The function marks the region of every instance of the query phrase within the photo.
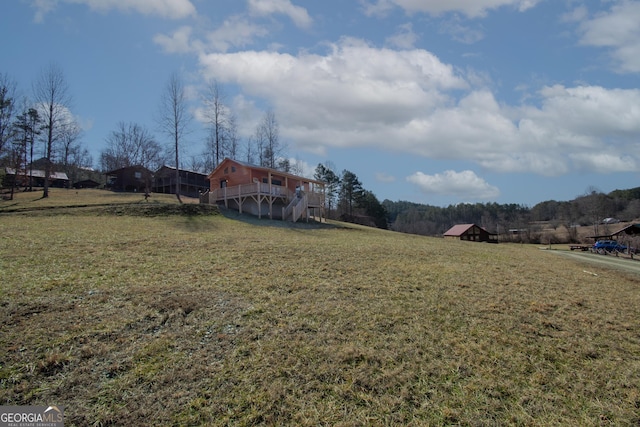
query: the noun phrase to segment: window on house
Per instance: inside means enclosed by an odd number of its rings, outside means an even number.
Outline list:
[[[227,174],[228,174],[228,167],[224,169],[224,173]]]
[[[234,166],[231,167],[231,172],[234,173],[236,172],[236,167]]]
[[[142,173],[138,171],[134,172],[134,175],[135,179],[141,179],[142,177]]]
[[[280,180],[272,179],[272,181],[271,181],[273,185],[282,186],[282,181]],[[268,183],[268,178],[264,177],[262,181],[264,183]]]

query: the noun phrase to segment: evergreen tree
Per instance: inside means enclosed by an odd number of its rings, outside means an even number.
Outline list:
[[[388,229],[387,213],[384,207],[377,198],[371,191],[365,190],[363,194],[358,203],[358,207],[364,209],[366,215],[372,218],[377,228]]]
[[[33,153],[35,140],[36,136],[40,135],[42,130],[42,120],[37,110],[33,108],[30,108],[17,116],[14,126],[21,142],[21,146],[24,153],[24,158],[25,172],[26,174],[26,164],[29,163],[29,191],[32,191],[33,183],[32,173],[33,171]],[[27,148],[29,148],[29,159],[27,163]]]
[[[343,170],[339,195],[339,205],[341,209],[343,218],[345,216],[349,219],[353,218],[354,211],[354,207],[356,207],[363,196],[364,190],[362,185],[355,173],[347,170]]]
[[[325,201],[328,210],[329,216],[334,208],[340,185],[340,179],[331,168],[329,164],[324,165],[319,163],[316,168],[314,175],[314,179],[323,182],[325,185]]]

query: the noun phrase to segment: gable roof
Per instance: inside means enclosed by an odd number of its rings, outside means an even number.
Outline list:
[[[163,165],[154,173],[157,175],[162,173],[165,171],[171,171],[175,172],[176,171],[176,167],[167,165]],[[186,172],[190,174],[199,175],[206,177],[208,175],[207,174],[194,171],[186,169],[179,169],[180,172]]]
[[[22,175],[29,176],[37,178],[45,178],[45,170],[33,170],[21,170],[17,172],[18,175]],[[53,172],[53,170],[50,174],[50,179],[59,180],[70,180],[65,172]],[[16,169],[7,167],[5,170],[8,175],[16,175]]]
[[[475,226],[475,224],[459,224],[452,227],[448,230],[448,231],[444,233],[444,236],[461,236],[471,228]]]
[[[267,167],[259,166],[229,158],[225,158],[207,177],[209,180],[217,172],[225,167],[230,163],[234,163],[240,166],[256,170],[274,174],[279,176],[291,178],[295,180],[299,180],[324,185],[323,181],[319,181],[314,179],[296,175]]]
[[[115,175],[122,172],[126,170],[141,171],[142,171],[150,175],[154,173],[145,167],[140,165],[133,165],[131,166],[123,167],[103,173],[106,175]]]
[[[640,224],[635,223],[625,227],[614,234],[614,235],[618,235],[623,233],[629,235],[635,235],[640,234]]]
[[[611,239],[615,236],[626,235],[636,235],[640,234],[640,224],[634,223],[625,227],[614,233],[603,235],[598,235],[586,236],[595,240],[607,239]]]

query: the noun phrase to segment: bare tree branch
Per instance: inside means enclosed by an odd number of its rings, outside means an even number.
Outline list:
[[[68,122],[69,116],[69,107],[72,101],[66,80],[62,71],[58,66],[52,63],[47,68],[43,69],[33,85],[34,98],[37,108],[41,114],[46,135],[45,139],[46,147],[46,159],[43,198],[49,197],[49,182],[51,171],[51,162],[54,145],[61,137],[64,123]]]
[[[177,73],[172,73],[168,81],[161,98],[160,111],[158,121],[161,131],[166,135],[171,138],[172,144],[172,148],[175,153],[176,181],[176,196],[178,201],[182,202],[180,196],[180,165],[179,160],[180,144],[185,136],[189,133],[189,127],[192,120],[192,117],[187,108],[187,100],[184,85],[180,77]]]

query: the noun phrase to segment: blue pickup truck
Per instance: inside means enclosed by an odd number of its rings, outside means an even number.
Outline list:
[[[598,240],[593,246],[593,251],[598,253],[611,252],[624,252],[627,248],[627,246],[623,245],[618,242],[614,240]]]

